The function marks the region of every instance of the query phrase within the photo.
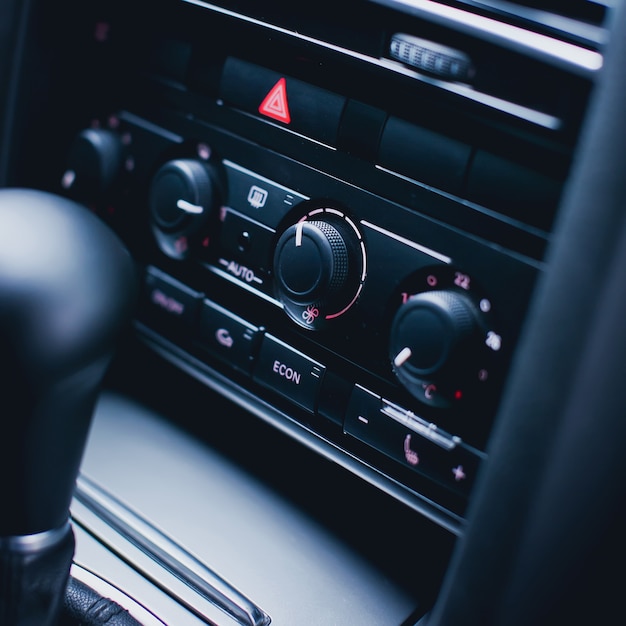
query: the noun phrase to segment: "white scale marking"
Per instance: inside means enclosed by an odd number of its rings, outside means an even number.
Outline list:
[[[303,222],[301,221],[297,223],[296,228],[296,232],[295,243],[296,247],[300,247],[302,244]]]

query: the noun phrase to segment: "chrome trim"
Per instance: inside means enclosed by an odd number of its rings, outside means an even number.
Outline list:
[[[449,265],[453,262],[451,258],[395,233],[362,219],[361,225],[367,227],[391,238],[397,241],[444,263]]]
[[[601,53],[499,21],[494,19],[428,0],[370,0],[392,7],[400,7],[405,12],[409,11],[415,15],[510,49],[583,76],[590,77],[603,66],[603,57]],[[378,64],[378,60],[370,56],[251,17],[201,0],[181,0],[182,2],[200,7],[280,33],[335,51],[372,64]]]
[[[513,18],[520,18],[524,20],[550,29],[576,39],[579,41],[596,45],[605,45],[608,41],[608,29],[567,16],[554,13],[548,10],[520,4],[506,0],[473,0],[474,4],[481,8],[489,10]],[[610,1],[604,2],[600,0],[595,3],[611,9]]]
[[[73,563],[70,570],[71,577],[83,583],[103,597],[114,601],[126,610],[144,626],[168,626],[164,622],[142,605],[126,593],[108,581],[77,563]]]
[[[378,4],[382,4],[391,8],[395,8],[449,27],[453,27],[462,32],[527,55],[542,61],[587,77],[601,69],[603,65],[603,55],[599,52],[516,26],[488,17],[450,6],[427,0],[371,0]]]
[[[77,480],[75,499],[137,548],[154,562],[154,566],[162,568],[180,580],[189,591],[185,604],[195,607],[195,611],[200,617],[205,615],[198,603],[199,599],[210,602],[243,626],[267,626],[271,620],[265,612],[230,584],[158,529],[103,490],[82,474]],[[81,525],[87,525],[78,512],[75,507],[71,512]],[[154,572],[143,572],[149,578],[159,578]],[[103,543],[107,543],[106,537],[98,536]],[[197,598],[195,602],[190,592]]]
[[[447,451],[451,451],[463,441],[459,437],[451,435],[440,429],[434,424],[429,422],[418,416],[411,411],[405,409],[383,398],[382,400],[383,406],[380,410],[381,414],[386,416],[432,442]]]
[[[469,85],[461,83],[451,83],[435,78],[424,75],[392,59],[379,59],[379,65],[393,71],[445,90],[511,116],[554,131],[560,130],[562,126],[562,120],[558,117],[475,90]]]
[[[184,141],[182,137],[147,120],[127,111],[121,111],[118,116],[120,120],[144,129],[145,130],[158,135],[174,143],[180,144]]]
[[[55,529],[38,533],[18,536],[0,537],[0,551],[25,554],[43,551],[61,542],[71,530],[69,519],[62,527]]]

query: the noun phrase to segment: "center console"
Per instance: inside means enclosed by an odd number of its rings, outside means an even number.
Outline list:
[[[576,38],[518,20],[500,21],[469,3],[401,2],[349,2],[340,15],[326,1],[309,6],[268,3],[187,0],[158,7],[151,3],[86,7],[76,3],[85,58],[68,65],[67,49],[55,61],[64,73],[42,124],[53,125],[60,140],[34,156],[36,183],[86,203],[121,235],[143,269],[143,296],[135,324],[139,337],[153,350],[262,419],[458,534],[473,485],[487,452],[487,442],[532,291],[539,274],[594,74],[603,64],[592,28]],[[79,81],[82,86],[68,101],[66,87]]]

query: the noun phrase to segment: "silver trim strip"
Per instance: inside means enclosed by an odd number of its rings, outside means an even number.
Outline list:
[[[443,89],[449,92],[466,98],[475,102],[550,130],[557,131],[562,128],[562,120],[558,117],[481,92],[474,90],[471,86],[460,83],[449,83],[442,80],[424,75],[396,61],[389,59],[379,59],[379,65],[396,72],[419,80],[423,82]]]
[[[187,599],[185,604],[195,606],[195,612],[199,615],[205,615],[197,605],[199,599],[209,602],[219,608],[243,626],[267,626],[270,622],[270,617],[240,592],[188,552],[156,528],[108,494],[83,475],[78,477],[75,499],[151,559],[157,565],[174,574],[189,589],[193,591],[197,601]],[[71,511],[79,523],[85,524],[75,507]],[[105,544],[107,539],[99,537]]]
[[[410,247],[411,247],[448,265],[452,263],[452,259],[448,256],[444,255],[413,241],[405,238],[395,233],[364,220],[361,221],[362,226],[370,228],[399,242]]]
[[[605,45],[608,41],[608,29],[570,17],[553,13],[548,10],[519,4],[505,0],[472,0],[478,7],[487,9],[514,19],[519,18],[551,29],[556,32],[573,37],[581,41],[597,45]],[[596,0],[596,4],[611,8],[611,0]]]
[[[380,412],[384,415],[408,428],[428,440],[448,451],[453,450],[461,441],[460,437],[453,436],[441,430],[434,424],[429,422],[409,411],[384,399],[382,399],[383,405]]]
[[[71,577],[83,583],[95,591],[103,597],[108,598],[115,602],[125,609],[144,626],[167,626],[164,622],[139,603],[134,599],[114,585],[103,578],[80,565],[74,563],[71,567],[70,573]]]
[[[603,67],[603,54],[567,42],[461,9],[427,0],[372,0],[376,3],[410,12],[415,15],[449,26],[453,25],[458,30],[485,40],[534,57],[538,59],[588,77]]]
[[[45,550],[52,547],[64,539],[66,535],[70,532],[70,523],[69,520],[60,528],[33,534],[18,536],[0,537],[0,551],[4,551],[24,554],[33,553]]]
[[[164,138],[178,144],[183,143],[183,138],[178,135],[136,115],[127,111],[121,111],[118,116],[120,120],[144,129],[154,134],[160,135]]]

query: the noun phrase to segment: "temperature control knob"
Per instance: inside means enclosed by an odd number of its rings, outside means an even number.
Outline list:
[[[274,270],[277,294],[289,316],[302,327],[317,330],[325,327],[328,321],[339,317],[349,309],[358,297],[365,275],[365,250],[358,229],[347,217],[338,211],[318,209],[287,229],[279,239],[274,256]]]
[[[88,128],[78,134],[71,145],[66,168],[61,180],[61,187],[74,198],[89,203],[97,199],[112,188],[121,170],[123,155],[123,145],[120,135],[112,130]]]
[[[415,396],[433,405],[446,406],[455,398],[459,399],[466,389],[468,381],[475,375],[484,346],[485,332],[480,314],[470,297],[460,292],[450,290],[423,291],[410,297],[398,310],[393,321],[390,342],[390,356],[394,372],[402,384]]]
[[[206,224],[215,207],[219,206],[220,196],[218,178],[213,166],[195,159],[176,159],[167,162],[157,171],[150,186],[149,201],[153,231],[161,249],[170,256],[177,259],[185,259],[189,253],[191,240]]]

